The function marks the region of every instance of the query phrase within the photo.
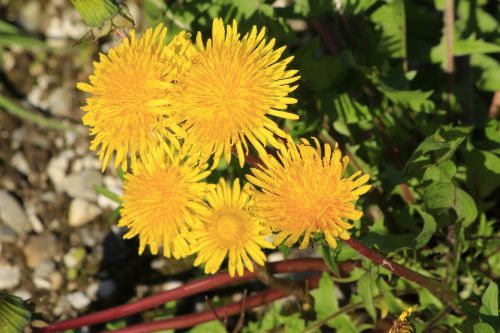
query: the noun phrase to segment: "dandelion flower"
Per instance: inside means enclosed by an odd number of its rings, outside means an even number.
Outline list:
[[[213,274],[218,271],[227,254],[229,259],[228,266],[230,275],[234,276],[235,272],[243,276],[244,266],[253,272],[254,268],[251,259],[262,266],[267,258],[261,249],[274,247],[265,238],[269,233],[256,218],[250,215],[248,209],[251,204],[249,195],[241,190],[239,180],[235,180],[231,189],[222,178],[215,188],[211,189],[207,197],[210,208],[209,214],[203,220],[199,227],[194,229],[192,235],[196,242],[194,251],[197,255],[194,265],[205,264],[205,273]]]
[[[353,226],[345,220],[356,220],[362,216],[362,212],[357,210],[354,205],[359,196],[367,192],[371,186],[364,184],[368,181],[369,177],[358,172],[347,178],[342,177],[349,162],[347,157],[342,157],[337,145],[332,149],[330,145],[325,144],[323,157],[321,151],[321,146],[315,137],[315,148],[305,139],[297,146],[289,137],[286,145],[282,145],[278,152],[278,158],[269,155],[263,159],[263,166],[251,169],[253,175],[247,175],[247,179],[254,185],[253,192],[254,207],[252,212],[257,216],[263,219],[278,234],[274,240],[275,244],[280,244],[283,240],[287,246],[291,246],[297,242],[302,235],[301,249],[307,248],[312,235],[322,231],[326,240],[331,247],[336,247],[336,238],[349,239],[348,230]]]
[[[90,150],[99,150],[98,155],[103,162],[103,171],[111,158],[115,153],[115,167],[121,166],[127,171],[129,153],[132,166],[161,140],[169,140],[174,147],[179,147],[177,136],[181,131],[172,117],[168,117],[169,96],[173,83],[188,61],[187,52],[191,46],[185,33],[173,39],[171,44],[164,46],[167,29],[160,25],[154,29],[148,29],[142,37],[138,38],[134,30],[116,47],[110,50],[108,55],[100,54],[99,62],[94,63],[94,72],[90,77],[90,83],[78,83],[77,88],[92,95],[87,100],[87,105],[82,108],[85,113],[83,123],[90,127],[90,133],[93,137]]]
[[[142,254],[147,245],[153,254],[157,254],[159,245],[163,245],[163,256],[179,258],[187,256],[191,250],[188,238],[188,234],[191,227],[200,222],[199,217],[209,212],[203,200],[207,193],[209,186],[204,180],[209,174],[206,164],[199,165],[192,161],[175,154],[173,159],[167,155],[163,148],[155,148],[146,158],[145,163],[141,160],[137,163],[133,173],[125,175],[124,192],[122,199],[121,219],[118,226],[127,226],[130,230],[123,237],[127,239],[138,236],[140,241],[139,254]]]
[[[288,97],[289,93],[295,89],[291,84],[299,79],[296,70],[285,70],[293,57],[279,60],[286,47],[273,50],[275,40],[265,41],[265,29],[258,31],[255,26],[240,39],[236,21],[225,28],[222,19],[214,19],[213,24],[212,38],[204,45],[200,34],[198,34],[196,43],[198,51],[193,57],[191,66],[180,79],[178,86],[181,96],[177,99],[186,131],[186,148],[199,152],[202,157],[214,156],[213,168],[218,165],[220,157],[224,156],[226,163],[230,162],[232,149],[234,146],[241,167],[248,152],[248,142],[255,147],[259,154],[265,154],[265,146],[269,144],[276,147],[279,145],[273,134],[285,138],[285,134],[269,116],[288,119],[299,119],[296,114],[285,111],[288,105],[296,103],[296,99]]]

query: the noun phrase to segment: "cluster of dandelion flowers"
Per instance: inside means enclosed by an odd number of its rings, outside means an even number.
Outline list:
[[[103,171],[108,164],[111,157],[115,154],[114,167],[120,166],[127,170],[129,154],[133,165],[160,141],[168,141],[175,147],[179,147],[177,135],[181,131],[173,117],[169,117],[170,92],[174,82],[188,63],[191,44],[185,33],[174,39],[171,44],[165,45],[167,30],[162,24],[153,29],[149,29],[139,39],[133,29],[130,33],[130,37],[124,38],[120,45],[110,50],[108,54],[100,54],[99,62],[94,62],[94,72],[90,77],[90,83],[78,83],[77,88],[92,95],[87,100],[87,105],[81,109],[85,112],[83,123],[89,127],[92,138],[90,150],[99,150],[98,155],[103,162]]]
[[[287,246],[292,246],[303,236],[300,248],[306,248],[312,235],[321,231],[330,247],[336,247],[336,238],[349,239],[348,229],[353,226],[345,220],[358,220],[362,215],[361,211],[356,210],[355,205],[356,200],[370,189],[371,185],[366,185],[369,177],[358,172],[347,178],[342,177],[350,160],[346,157],[342,157],[340,151],[336,145],[332,151],[331,145],[325,144],[323,155],[318,140],[314,138],[315,147],[304,139],[297,146],[289,137],[279,150],[277,158],[271,155],[262,159],[263,165],[259,168],[251,168],[252,175],[247,175],[247,179],[254,185],[253,194],[254,205],[252,212],[264,220],[277,234],[274,240],[275,244],[279,244],[284,241]]]
[[[151,152],[145,160],[138,161],[133,172],[126,175],[122,200],[121,218],[118,226],[125,226],[130,229],[123,237],[127,239],[138,236],[140,241],[139,254],[142,254],[147,245],[153,254],[157,254],[159,245],[163,245],[163,255],[167,257],[173,256],[179,258],[189,255],[191,248],[189,240],[189,232],[193,225],[200,223],[199,216],[207,214],[208,210],[204,200],[210,186],[203,180],[209,175],[208,166],[174,154],[174,158],[169,157],[163,148],[157,148]]]
[[[222,178],[214,189],[213,187],[207,196],[209,207],[209,214],[202,219],[202,223],[193,229],[192,235],[196,244],[193,251],[197,253],[197,257],[194,263],[195,266],[205,263],[205,273],[213,274],[218,271],[224,259],[228,256],[228,267],[230,276],[234,276],[236,271],[239,276],[243,275],[244,267],[253,272],[252,260],[259,265],[263,265],[266,259],[263,248],[273,248],[272,244],[265,239],[270,233],[269,229],[264,227],[249,211],[251,200],[245,189],[241,189],[239,179],[235,180],[231,188]]]
[[[205,158],[214,155],[213,167],[217,166],[222,155],[229,164],[234,146],[241,167],[248,152],[248,141],[261,154],[265,154],[264,147],[268,144],[278,147],[279,144],[274,135],[285,137],[285,134],[269,116],[290,119],[298,119],[297,115],[286,111],[288,105],[296,103],[296,99],[287,96],[297,87],[292,85],[299,77],[296,70],[285,70],[293,57],[280,60],[285,47],[274,50],[275,40],[265,41],[265,29],[258,31],[255,25],[249,33],[240,38],[236,21],[225,28],[222,19],[214,19],[212,37],[204,46],[200,32],[197,36],[196,44],[198,51],[193,56],[190,68],[178,81],[179,95],[176,99],[186,132],[185,147]]]

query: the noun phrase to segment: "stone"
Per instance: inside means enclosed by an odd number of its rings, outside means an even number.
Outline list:
[[[23,289],[20,289],[13,292],[13,295],[18,297],[25,301],[27,301],[31,299],[32,298],[32,294],[28,291]]]
[[[71,116],[72,112],[72,95],[70,91],[64,88],[60,87],[53,90],[47,99],[49,110],[53,115],[58,116],[67,117]]]
[[[0,190],[0,220],[16,232],[20,236],[26,235],[31,229],[31,224],[28,219],[28,218],[19,202],[10,194],[4,190]]]
[[[35,269],[33,275],[39,277],[44,278],[48,278],[53,271],[54,273],[55,267],[55,263],[51,260],[45,260],[41,262],[40,262]]]
[[[25,201],[25,208],[27,216],[32,226],[33,230],[37,233],[41,233],[45,230],[43,224],[36,214],[36,207],[35,203],[31,201],[27,201],[26,203]]]
[[[47,169],[47,173],[55,188],[57,192],[61,192],[63,189],[64,181],[66,177],[66,172],[68,168],[69,164],[69,160],[74,157],[74,152],[70,150],[62,151],[58,156],[54,157],[49,161]]]
[[[64,255],[63,260],[67,268],[74,268],[79,267],[81,263],[82,263],[86,256],[86,252],[84,248],[82,247],[77,247],[79,248],[74,248],[70,249],[70,251]]]
[[[102,175],[99,171],[95,170],[83,170],[77,173],[73,173],[67,177],[64,181],[63,187],[65,192],[72,198],[76,198],[85,199],[91,201],[95,201],[97,198],[97,194],[95,190],[95,186],[100,186],[102,183]]]
[[[19,22],[23,28],[30,32],[35,33],[39,32],[41,24],[42,17],[41,12],[42,10],[40,2],[32,0],[23,5],[22,9],[20,13]]]
[[[93,300],[95,300],[97,299],[97,295],[99,288],[99,284],[96,282],[92,282],[86,289],[86,293],[89,298]]]
[[[50,259],[52,260],[57,253],[57,242],[56,238],[53,234],[49,233],[43,233],[45,234],[36,235],[29,238],[26,244],[23,248],[27,266],[34,269],[42,262]]]
[[[88,298],[86,294],[80,291],[78,291],[67,295],[67,298],[69,302],[74,309],[79,310],[86,308],[91,302],[92,301]]]
[[[40,289],[50,289],[51,287],[51,282],[46,279],[39,277],[35,277],[37,276],[33,277],[33,282],[36,287]]]
[[[94,219],[102,213],[101,209],[97,206],[83,199],[74,199],[70,204],[68,218],[68,222],[70,226],[75,227],[79,227],[84,225],[88,223]]]
[[[53,290],[57,290],[61,288],[63,284],[64,279],[62,274],[60,272],[54,271],[56,272],[52,272],[49,277],[49,280],[51,284],[51,289]]]
[[[20,268],[16,266],[12,266],[8,264],[0,264],[0,290],[13,288],[19,285],[21,276],[20,272]]]
[[[10,164],[18,171],[24,175],[28,175],[32,172],[27,161],[23,153],[19,151],[12,156],[12,157],[10,161]]]
[[[14,230],[6,225],[2,224],[0,224],[0,243],[4,242],[7,243],[12,243],[16,241],[17,237],[17,235]]]

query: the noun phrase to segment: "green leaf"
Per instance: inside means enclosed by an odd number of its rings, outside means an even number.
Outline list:
[[[14,333],[23,332],[25,327],[29,324],[32,315],[27,303],[20,298],[16,296],[0,292],[0,332],[5,333]]]
[[[334,284],[329,275],[325,272],[324,272],[319,282],[319,287],[310,292],[314,299],[314,308],[317,316],[317,320],[324,319],[332,313],[338,310],[338,302],[336,294],[334,288]]]
[[[307,84],[307,87],[315,91],[325,91],[340,85],[344,78],[347,70],[344,62],[342,58],[338,56],[324,56],[317,59],[308,59],[302,64],[300,74],[301,72],[302,81]]]
[[[456,166],[451,160],[446,160],[436,165],[432,165],[427,169],[425,171],[423,177],[424,180],[430,180],[436,182],[446,182],[451,180],[456,174],[457,170]]]
[[[375,72],[366,76],[370,79],[377,89],[390,99],[392,102],[402,107],[409,108],[415,111],[425,111],[430,110],[434,108],[434,104],[429,98],[433,93],[433,91],[411,90],[401,90],[391,85],[386,81],[379,77]]]
[[[390,313],[401,313],[403,309],[398,302],[397,298],[396,297],[393,293],[390,286],[381,278],[379,278],[378,281],[378,286],[383,296],[385,302]]]
[[[188,331],[190,333],[227,333],[227,331],[223,324],[218,321],[219,320],[216,320],[201,324],[195,327]]]
[[[462,127],[444,126],[436,131],[435,133],[425,139],[416,149],[406,164],[406,168],[412,169],[427,168],[431,163],[438,164],[450,159],[458,148],[471,132],[472,128],[468,127]],[[428,154],[432,152],[434,154]]]
[[[477,207],[472,197],[466,192],[459,188],[456,188],[455,194],[455,198],[453,206],[457,214],[458,220],[463,222],[463,226],[466,227],[470,225],[477,217],[478,213]]]
[[[496,283],[492,281],[488,286],[482,297],[482,305],[480,309],[480,313],[485,315],[498,316],[499,314],[499,289]]]
[[[454,198],[454,194],[456,187],[450,182],[440,182],[438,183],[433,183],[426,187],[424,191],[424,197],[423,197],[426,208],[430,210],[435,210],[448,209],[453,206]]]
[[[359,103],[355,100],[350,97],[347,93],[343,93],[334,97],[333,102],[333,110],[332,108],[333,115],[332,119],[338,118],[343,120],[347,124],[356,124],[363,120],[370,120],[374,118],[368,109],[368,107],[364,105]]]
[[[371,15],[371,19],[382,31],[382,35],[379,48],[386,51],[392,58],[407,58],[406,51],[406,20],[404,0],[394,0],[380,7]]]
[[[478,323],[474,325],[474,333],[495,333],[495,331],[493,327],[486,323]]]
[[[456,39],[453,43],[453,52],[454,56],[462,56],[476,54],[495,53],[500,52],[500,45],[495,44],[484,41],[485,40],[478,39],[472,34],[469,38],[465,39]],[[444,35],[439,45],[435,46],[431,51],[431,58],[433,63],[444,63],[444,59],[446,58],[445,37],[444,39]]]
[[[377,315],[374,302],[374,298],[376,291],[376,286],[374,278],[371,271],[366,274],[359,280],[357,285],[358,289],[358,293],[363,300],[364,306],[370,316],[375,323]]]
[[[335,274],[340,275],[340,272],[337,264],[332,255],[332,249],[327,245],[323,245],[322,248],[322,256],[330,271],[334,272]]]
[[[458,221],[462,221],[464,226],[465,227],[469,226],[476,218],[478,214],[477,207],[473,199],[468,193],[457,187],[450,182],[440,182],[436,183],[433,183],[426,187],[424,191],[424,202],[427,209],[432,210],[439,210],[446,211],[450,208],[453,208],[456,212]]]
[[[417,206],[415,210],[419,213],[422,218],[424,223],[421,231],[415,239],[415,249],[421,248],[427,244],[434,234],[436,232],[437,226],[436,222],[433,216],[429,214],[419,207]]]
[[[498,68],[485,71],[483,71],[478,83],[478,87],[483,90],[495,92],[500,90],[500,67],[498,67]]]

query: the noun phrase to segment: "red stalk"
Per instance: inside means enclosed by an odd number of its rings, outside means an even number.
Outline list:
[[[241,302],[236,302],[210,310],[204,312],[178,316],[173,318],[130,326],[125,328],[111,331],[108,333],[149,333],[161,330],[170,329],[181,329],[191,327],[206,322],[217,319],[216,314],[220,319],[239,314],[243,311],[247,311],[261,305],[266,304],[283,297],[287,295],[284,291],[277,289],[270,289],[266,291],[257,293],[246,298],[244,309]],[[320,277],[314,277],[306,280],[310,288],[316,288]]]
[[[48,333],[62,331],[109,321],[119,318],[128,316],[158,306],[162,305],[170,301],[187,297],[220,287],[239,282],[245,282],[256,278],[256,274],[246,270],[243,276],[231,278],[227,272],[222,272],[213,276],[190,282],[172,290],[167,291],[156,294],[131,303],[118,306],[112,308],[56,323],[38,330],[41,333]],[[308,271],[318,271],[325,270],[326,266],[322,259],[317,258],[311,259],[292,259],[285,261],[270,263],[266,265],[270,272],[275,273],[301,272]]]

